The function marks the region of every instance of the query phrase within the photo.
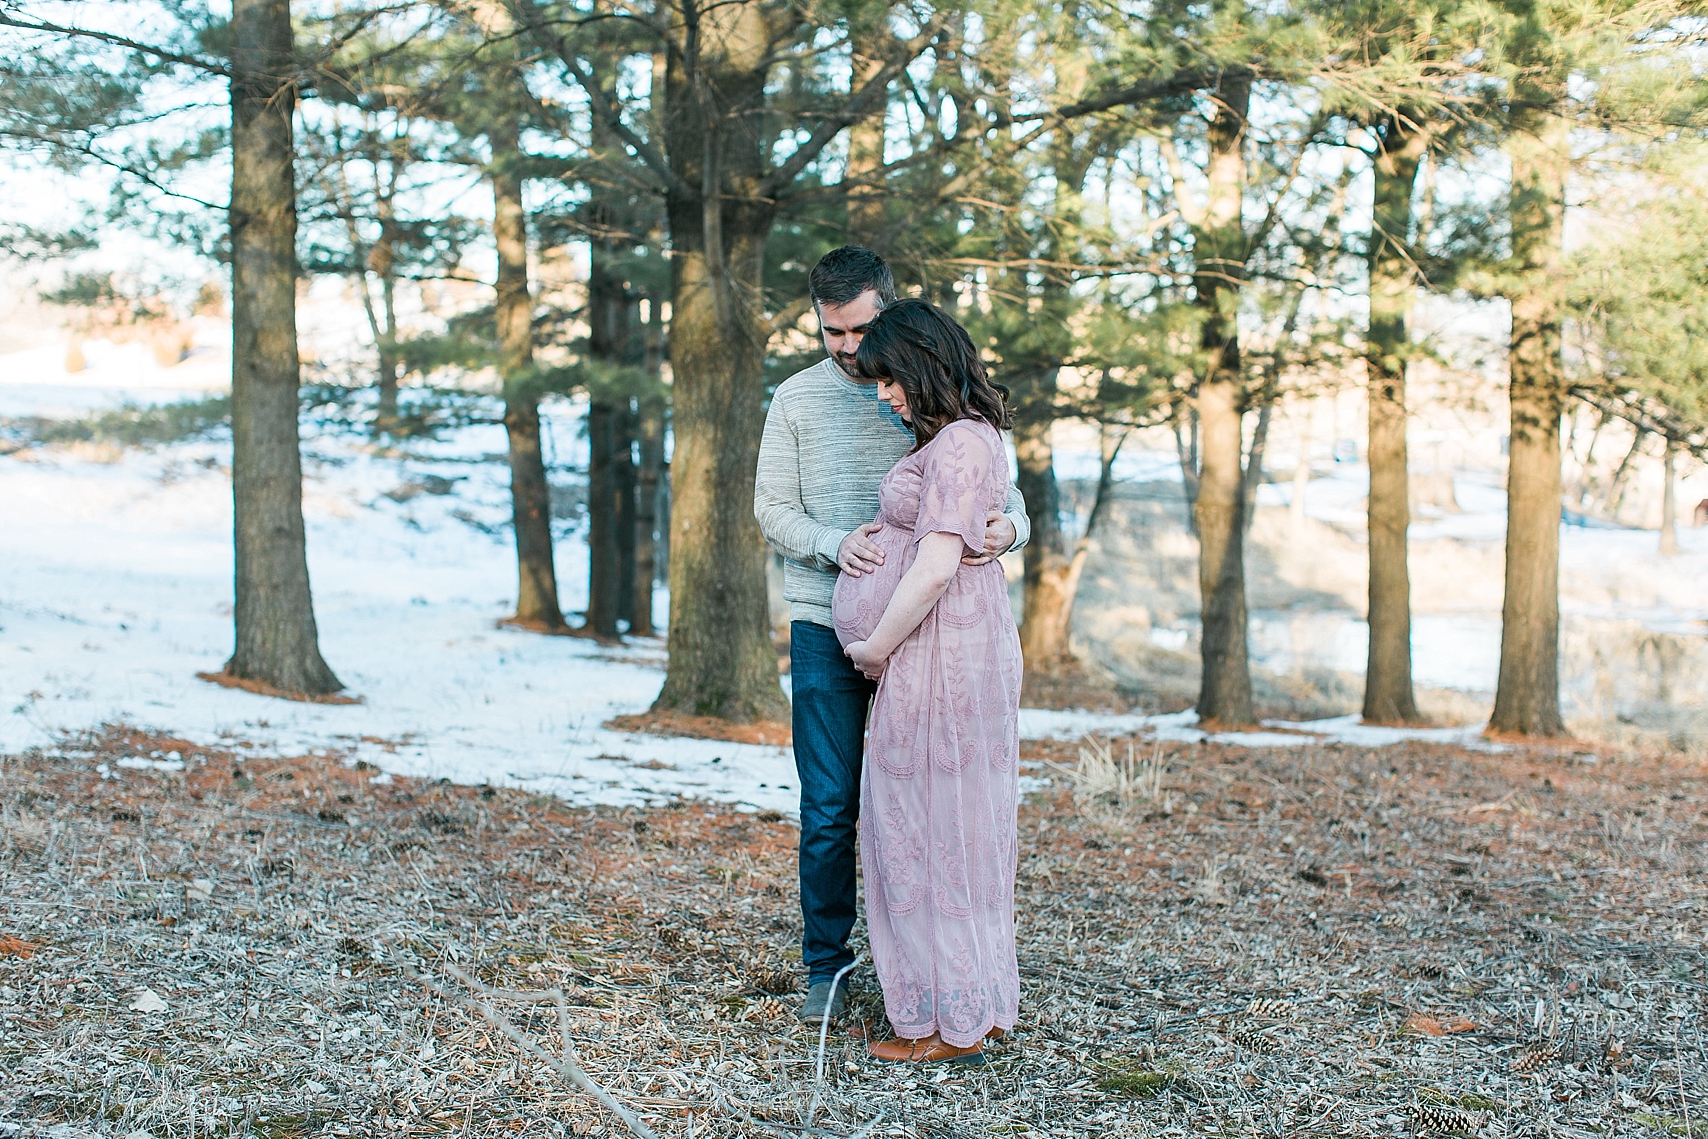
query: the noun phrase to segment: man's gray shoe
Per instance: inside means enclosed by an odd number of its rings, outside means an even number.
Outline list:
[[[823,981],[811,984],[800,1013],[800,1022],[816,1028],[828,1017],[833,1024],[844,1015],[847,1005],[847,983],[845,979],[837,988],[832,1002],[832,981]]]

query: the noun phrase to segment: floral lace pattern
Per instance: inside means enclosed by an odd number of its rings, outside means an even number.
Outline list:
[[[1013,901],[1017,856],[1017,724],[1022,658],[1002,570],[995,562],[961,567],[940,601],[889,659],[870,716],[862,787],[861,836],[869,940],[892,1027],[904,1038],[922,1038],[937,1032],[952,1046],[971,1047],[993,1027],[1013,1028],[1019,999]],[[837,635],[844,645],[869,637],[926,533],[958,533],[970,552],[982,549],[988,512],[1003,507],[1009,486],[1006,454],[996,430],[977,420],[962,420],[945,427],[927,446],[901,460],[882,481],[876,541],[886,554],[878,572],[838,579],[833,606]]]

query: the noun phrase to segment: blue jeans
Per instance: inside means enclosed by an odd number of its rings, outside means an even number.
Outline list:
[[[864,734],[875,683],[860,674],[844,654],[833,630],[810,622],[794,621],[791,625],[791,658],[793,744],[801,792],[800,889],[804,926],[802,953],[811,984],[829,980],[854,957],[847,944],[856,916],[856,853]]]

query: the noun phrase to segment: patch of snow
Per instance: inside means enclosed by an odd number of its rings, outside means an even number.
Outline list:
[[[1263,720],[1261,726],[1272,730],[1208,733],[1196,727],[1199,718],[1194,710],[1155,715],[1116,715],[1085,712],[1060,712],[1021,709],[1021,738],[1071,740],[1088,734],[1109,735],[1142,734],[1159,741],[1195,743],[1204,742],[1243,747],[1292,747],[1310,744],[1338,743],[1371,748],[1382,747],[1409,740],[1448,743],[1477,750],[1505,751],[1504,745],[1490,744],[1481,737],[1486,725],[1439,728],[1406,728],[1363,725],[1358,715],[1311,721]]]
[[[1041,740],[1073,740],[1094,732],[1100,734],[1128,734],[1145,730],[1155,718],[1139,714],[1125,715],[1112,715],[1080,711],[1062,711],[1022,708],[1019,713],[1019,734],[1022,739]]]
[[[151,770],[175,772],[184,770],[184,763],[180,760],[157,760],[140,757],[125,757],[117,760],[115,765],[121,768],[137,770]]]

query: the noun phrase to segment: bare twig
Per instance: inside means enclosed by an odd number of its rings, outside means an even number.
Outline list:
[[[826,1015],[821,1019],[815,1066],[814,1093],[804,1122],[810,1129],[818,1109],[822,1093],[825,1057],[829,1026],[832,1019],[830,1012],[834,1007],[835,997],[844,978],[865,959],[866,954],[862,951],[855,959],[838,971],[831,982],[831,988],[826,1008]]]
[[[623,1121],[631,1133],[643,1139],[658,1139],[657,1135],[592,1078],[578,1062],[571,1041],[567,1002],[561,989],[534,991],[498,989],[487,985],[456,966],[447,966],[445,971],[482,996],[535,1004],[550,1003],[556,1007],[562,1047],[561,1055],[554,1056],[540,1047],[539,1043],[517,1029],[507,1017],[490,1003],[444,988],[433,978],[420,972],[398,953],[394,957],[404,975],[442,998],[477,1012],[527,1054],[547,1063],[561,1076],[583,1090]]]

